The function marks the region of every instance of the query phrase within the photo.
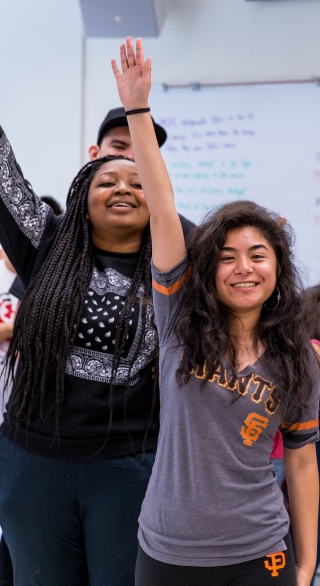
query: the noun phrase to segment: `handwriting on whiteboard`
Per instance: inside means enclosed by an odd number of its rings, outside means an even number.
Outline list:
[[[252,168],[254,164],[255,142],[257,135],[254,112],[247,113],[236,113],[225,116],[217,114],[195,117],[178,116],[160,117],[157,121],[166,128],[168,138],[162,150],[173,185],[178,211],[188,213],[198,212],[199,216],[213,207],[226,201],[245,198]]]

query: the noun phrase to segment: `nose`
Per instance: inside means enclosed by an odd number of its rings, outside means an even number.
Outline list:
[[[242,275],[250,274],[254,271],[253,270],[250,258],[249,258],[245,255],[238,257],[235,268],[235,274],[244,274]]]
[[[115,186],[114,191],[115,193],[120,194],[126,194],[131,193],[131,191],[129,187],[123,180],[119,180]]]
[[[134,149],[130,148],[125,152],[127,153],[124,153],[125,156],[134,160],[134,155],[133,150]]]

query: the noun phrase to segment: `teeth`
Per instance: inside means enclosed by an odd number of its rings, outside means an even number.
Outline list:
[[[235,284],[232,286],[239,288],[251,288],[255,286],[256,284],[257,283],[249,282],[247,283],[241,283]]]
[[[117,204],[113,204],[112,207],[128,207],[128,208],[132,207],[132,206],[126,203],[115,203]]]

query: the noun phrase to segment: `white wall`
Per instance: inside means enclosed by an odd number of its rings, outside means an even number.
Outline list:
[[[26,175],[38,193],[50,193],[64,200],[69,184],[79,168],[87,159],[87,147],[96,140],[98,128],[108,109],[119,105],[110,63],[111,57],[118,55],[120,39],[87,39],[85,54],[85,79],[82,78],[82,21],[78,0],[0,0],[0,44],[1,66],[0,121],[11,140],[18,159]],[[154,57],[153,78],[155,82],[217,81],[309,76],[320,74],[320,0],[273,0],[262,2],[248,2],[244,0],[167,0],[168,14],[162,33],[157,39],[145,39],[145,53]],[[85,87],[83,109],[82,113],[82,82]]]
[[[0,56],[1,61],[0,96],[0,121],[12,144],[17,158],[25,174],[38,194],[51,194],[64,202],[67,191],[73,177],[80,167],[81,133],[82,23],[78,0],[0,0]]]
[[[160,36],[155,39],[145,39],[145,55],[153,57],[153,81],[161,83],[261,79],[320,75],[320,0],[273,0],[262,2],[248,2],[244,0],[167,0],[168,16]],[[108,110],[119,105],[118,99],[110,66],[110,58],[118,56],[120,39],[88,39],[86,45],[86,87],[84,149],[91,143],[95,141],[98,127]]]

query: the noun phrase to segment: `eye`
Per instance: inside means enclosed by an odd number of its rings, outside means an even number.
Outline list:
[[[99,187],[103,187],[107,188],[114,187],[115,183],[116,182],[104,182],[99,184]]]
[[[264,256],[261,254],[257,253],[251,257],[253,258],[251,259],[257,260],[264,259]]]
[[[226,255],[222,257],[221,256],[220,261],[230,261],[234,260],[234,257],[230,255]]]
[[[133,186],[132,187],[136,189],[142,190],[142,185],[139,183],[135,183],[131,185]]]

